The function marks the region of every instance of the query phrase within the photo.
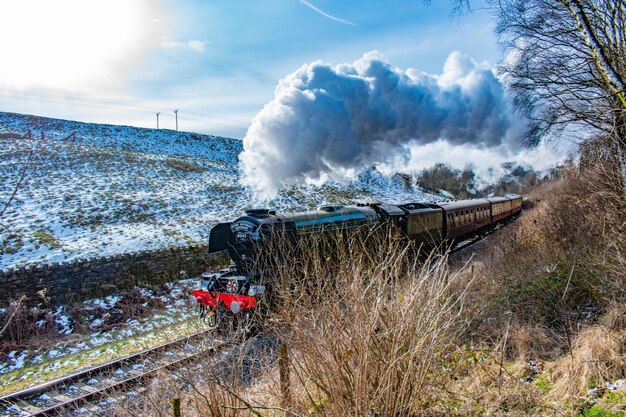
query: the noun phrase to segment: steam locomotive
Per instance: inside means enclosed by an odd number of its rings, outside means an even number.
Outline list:
[[[272,280],[260,268],[257,256],[272,238],[279,236],[284,239],[296,239],[300,236],[333,232],[359,228],[372,228],[386,223],[407,239],[432,247],[444,242],[456,242],[490,228],[520,213],[522,206],[522,196],[508,195],[504,197],[452,201],[433,204],[425,203],[408,203],[396,205],[379,203],[366,204],[355,206],[324,206],[312,211],[284,214],[280,214],[273,210],[263,209],[247,210],[246,215],[228,223],[220,223],[211,230],[209,244],[209,253],[227,251],[235,266],[218,272],[202,274],[201,288],[193,292],[203,315],[219,326],[225,317],[248,317],[258,306],[266,295]]]

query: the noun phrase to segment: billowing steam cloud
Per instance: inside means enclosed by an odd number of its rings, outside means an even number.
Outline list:
[[[279,82],[274,98],[255,117],[244,139],[244,151],[240,156],[244,174],[242,182],[270,198],[281,188],[295,184],[318,184],[330,179],[342,181],[353,177],[362,170],[375,165],[401,161],[408,162],[413,156],[410,149],[442,140],[452,145],[465,145],[507,153],[517,149],[516,137],[521,128],[514,121],[500,81],[491,69],[476,64],[471,58],[454,51],[448,58],[441,75],[430,75],[410,69],[406,71],[391,67],[378,53],[370,52],[351,65],[332,66],[319,62],[305,65]]]

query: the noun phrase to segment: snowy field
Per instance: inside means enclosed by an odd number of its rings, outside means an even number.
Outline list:
[[[372,168],[347,184],[328,184],[321,187],[297,187],[281,192],[279,196],[268,202],[256,201],[251,190],[239,185],[238,155],[242,150],[241,140],[184,132],[74,122],[0,112],[0,134],[11,133],[22,135],[31,130],[33,139],[0,139],[0,209],[4,207],[24,170],[26,175],[12,203],[0,219],[0,269],[108,255],[132,251],[205,242],[214,223],[232,220],[243,213],[244,209],[263,206],[281,211],[295,211],[327,204],[343,204],[368,201],[402,202],[407,201],[433,201],[434,197],[407,186],[399,175],[389,178]],[[73,134],[73,140],[62,140]]]

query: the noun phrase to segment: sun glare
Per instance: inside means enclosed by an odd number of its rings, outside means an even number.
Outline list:
[[[154,15],[146,0],[53,0],[20,0],[11,2],[4,2],[0,16],[0,49],[2,60],[0,67],[0,85],[20,88],[37,87],[70,89],[83,88],[88,85],[110,85],[116,83],[123,70],[133,63],[141,52],[147,47],[154,24]]]

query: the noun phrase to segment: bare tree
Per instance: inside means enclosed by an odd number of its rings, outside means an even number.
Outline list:
[[[509,85],[514,93],[515,103],[533,122],[528,137],[530,144],[535,143],[545,134],[563,131],[566,127],[583,126],[585,133],[601,133],[614,137],[616,150],[623,154],[626,142],[626,35],[624,23],[625,3],[621,0],[506,0],[497,2],[497,31],[501,43],[508,54],[502,65]],[[576,130],[570,129],[569,134]]]
[[[494,14],[497,35],[506,57],[501,64],[501,69],[512,92],[516,106],[527,116],[531,123],[525,139],[528,145],[536,145],[544,136],[565,133],[569,136],[584,141],[592,137],[606,137],[601,143],[609,145],[612,156],[616,157],[623,169],[626,152],[626,25],[624,21],[626,10],[626,0],[484,0]],[[471,11],[473,2],[469,0],[453,0],[453,14],[460,15]]]

